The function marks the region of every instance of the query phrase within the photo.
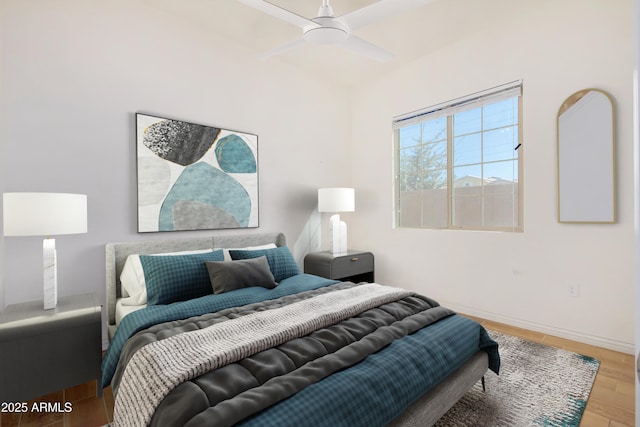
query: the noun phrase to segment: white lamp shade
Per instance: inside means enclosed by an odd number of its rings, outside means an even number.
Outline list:
[[[3,193],[3,232],[5,236],[46,236],[64,234],[78,234],[87,232],[87,196],[79,194],[55,193],[43,193],[28,192],[24,193]]]
[[[322,188],[318,190],[318,212],[355,212],[355,190],[352,188]]]

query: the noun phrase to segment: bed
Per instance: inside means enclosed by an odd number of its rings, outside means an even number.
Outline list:
[[[497,345],[478,323],[458,315],[429,298],[398,288],[377,284],[340,282],[302,273],[289,252],[283,233],[256,233],[124,243],[106,244],[106,282],[109,347],[103,360],[102,386],[112,385],[115,397],[113,425],[310,426],[432,426],[466,391],[483,378],[489,369],[498,374],[500,362]]]

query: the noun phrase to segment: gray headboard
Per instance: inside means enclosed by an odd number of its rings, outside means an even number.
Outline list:
[[[116,243],[107,243],[106,248],[106,295],[108,323],[109,327],[115,326],[115,315],[116,299],[121,297],[120,275],[127,257],[132,254],[149,254],[204,249],[229,248],[239,248],[274,243],[278,246],[286,246],[286,239],[283,233],[272,232],[272,233],[239,234],[231,235],[217,235],[206,237],[130,242]]]

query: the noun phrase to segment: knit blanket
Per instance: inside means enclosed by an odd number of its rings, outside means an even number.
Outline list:
[[[412,295],[410,291],[374,284],[364,284],[323,294],[277,308],[253,313],[148,344],[138,350],[128,362],[119,385],[114,411],[114,426],[140,426],[148,424],[156,408],[172,389],[185,382],[208,372],[296,338],[304,336],[318,329],[326,327],[378,306]]]

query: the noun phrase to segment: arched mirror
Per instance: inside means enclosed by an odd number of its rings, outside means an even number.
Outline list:
[[[562,223],[616,223],[614,107],[611,98],[603,91],[595,89],[586,89],[572,94],[562,105],[557,116],[558,186],[558,221]]]

